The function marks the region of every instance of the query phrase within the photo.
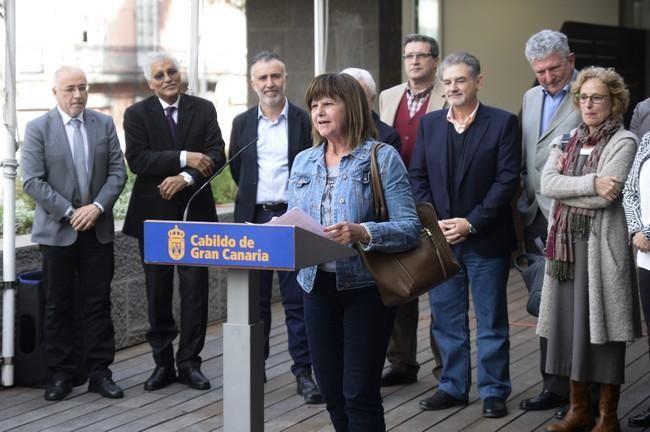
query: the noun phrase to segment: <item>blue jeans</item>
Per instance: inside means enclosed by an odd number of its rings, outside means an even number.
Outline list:
[[[305,295],[305,319],[314,372],[336,432],[353,432],[361,431],[376,432],[385,430],[384,414],[380,389],[380,382],[388,340],[391,331],[396,309],[384,306],[374,285],[359,289],[336,291],[336,274],[318,271],[313,291]]]
[[[509,271],[509,256],[484,258],[462,243],[452,248],[461,267],[460,271],[446,282],[430,290],[429,295],[432,317],[432,333],[439,346],[442,357],[443,369],[440,379],[439,389],[458,399],[467,399],[471,384],[470,338],[468,313],[469,307],[469,289],[471,289],[477,324],[477,372],[478,388],[481,399],[495,397],[506,400],[511,392],[511,386],[509,374],[509,332],[506,289]]]

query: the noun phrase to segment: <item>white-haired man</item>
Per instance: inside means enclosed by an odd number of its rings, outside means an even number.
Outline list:
[[[154,95],[131,106],[125,111],[124,126],[126,141],[125,156],[132,171],[137,175],[123,228],[123,233],[139,238],[140,255],[144,255],[143,221],[147,219],[179,220],[190,197],[209,177],[214,171],[225,163],[224,144],[213,103],[200,98],[182,94],[179,62],[173,57],[164,53],[152,53],[147,57],[143,70],[147,82]],[[147,392],[163,388],[176,380],[175,360],[178,370],[178,381],[196,389],[204,390],[210,388],[210,383],[200,370],[201,361],[200,352],[203,348],[207,325],[208,289],[208,269],[204,267],[166,266],[142,263],[144,267],[150,329],[147,333],[147,339],[152,348],[156,367],[143,386]],[[209,185],[197,196],[189,210],[188,220],[216,222],[217,216],[211,190]],[[174,282],[174,267],[178,273],[181,308],[179,346],[174,360],[173,343],[178,331],[172,312],[172,297]]]
[[[401,142],[399,134],[395,129],[381,120],[379,115],[374,110],[375,102],[377,94],[375,81],[369,71],[359,68],[350,67],[343,70],[341,72],[349,75],[356,79],[363,89],[369,104],[372,110],[372,116],[378,132],[378,141],[389,144],[399,151],[401,148]]]
[[[569,48],[567,36],[560,32],[551,30],[543,30],[530,37],[526,44],[525,55],[540,84],[528,90],[523,97],[522,120],[522,139],[524,167],[523,175],[525,192],[520,200],[520,206],[525,225],[525,238],[527,252],[543,254],[536,245],[535,239],[539,238],[545,243],[547,228],[547,223],[551,200],[541,194],[540,183],[541,173],[549,154],[551,140],[559,135],[569,132],[580,123],[580,113],[574,109],[571,98],[570,87],[577,74],[575,70],[575,57]],[[543,379],[543,389],[539,395],[521,401],[520,408],[524,410],[545,410],[563,405],[567,402],[569,387],[567,378],[545,373],[546,357],[546,338],[540,338],[540,368]]]

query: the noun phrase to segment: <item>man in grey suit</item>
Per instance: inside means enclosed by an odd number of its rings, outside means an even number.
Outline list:
[[[631,120],[630,127],[630,131],[634,133],[638,136],[640,141],[643,135],[650,131],[650,97],[637,104],[634,110]]]
[[[541,172],[549,155],[549,145],[553,138],[568,132],[577,126],[581,120],[579,111],[574,110],[571,98],[570,86],[577,74],[575,67],[575,56],[570,50],[566,34],[551,30],[543,30],[531,36],[526,45],[525,54],[540,84],[528,90],[523,97],[522,120],[522,134],[524,169],[523,177],[525,190],[520,200],[520,208],[525,225],[526,250],[531,253],[544,254],[536,245],[535,239],[546,240],[548,216],[551,200],[540,193]],[[523,400],[519,407],[524,410],[544,410],[564,405],[568,396],[568,382],[566,378],[545,373],[546,343],[545,338],[540,338],[540,349],[541,353],[540,366],[544,384],[542,392],[537,396]]]
[[[383,91],[379,94],[379,107],[381,120],[398,131],[401,141],[400,154],[405,165],[408,169],[415,144],[418,126],[421,118],[427,113],[445,107],[445,102],[442,84],[435,78],[439,59],[439,45],[433,37],[417,34],[410,34],[405,37],[402,56],[408,81]],[[387,359],[391,365],[382,377],[381,386],[388,386],[406,384],[416,382],[419,365],[416,358],[417,346],[417,328],[419,320],[418,298],[398,308],[387,352]],[[430,333],[430,343],[434,359],[433,375],[438,377],[442,368],[442,360],[436,343]]]
[[[32,233],[32,241],[39,244],[42,253],[43,281],[45,290],[44,347],[49,379],[44,395],[46,400],[62,400],[71,390],[71,375],[75,368],[74,347],[74,316],[80,314],[89,383],[88,390],[109,398],[121,398],[124,392],[114,383],[109,367],[115,355],[114,332],[111,316],[110,290],[114,267],[113,243],[114,227],[112,208],[123,188],[127,178],[123,156],[112,119],[104,114],[86,109],[88,86],[84,72],[80,68],[64,66],[55,72],[53,92],[58,106],[27,124],[24,143],[21,147],[21,160],[25,192],[35,200],[36,204]]]

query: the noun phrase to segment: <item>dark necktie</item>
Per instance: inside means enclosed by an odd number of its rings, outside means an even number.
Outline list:
[[[72,145],[74,152],[74,170],[77,177],[77,184],[79,187],[79,197],[81,200],[81,205],[90,204],[90,185],[88,181],[88,171],[86,168],[86,147],[84,143],[83,135],[81,135],[81,120],[74,118],[70,121],[74,127],[74,133],[72,136]]]
[[[174,142],[177,142],[177,125],[173,117],[173,114],[176,109],[176,107],[172,106],[168,106],[170,107],[165,108],[165,114]]]

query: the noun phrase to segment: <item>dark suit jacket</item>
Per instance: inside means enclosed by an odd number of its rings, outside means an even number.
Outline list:
[[[490,257],[509,253],[515,247],[513,223],[510,203],[519,185],[521,156],[521,150],[517,119],[512,113],[480,104],[474,122],[465,132],[467,136],[457,184],[450,185],[448,171],[448,132],[452,126],[446,119],[447,110],[439,110],[426,115],[421,119],[409,173],[416,202],[427,201],[432,203],[440,220],[459,216],[467,219],[479,233],[470,235],[464,243],[483,256]],[[457,214],[451,214],[450,188],[455,188]]]
[[[180,168],[180,152],[183,150],[204,153],[216,163],[215,171],[225,163],[224,145],[217,119],[216,111],[212,103],[204,99],[187,95],[181,95],[178,110],[177,143],[173,139],[159,99],[154,95],[131,106],[125,111],[124,126],[126,141],[125,155],[130,168],[137,176],[133,189],[123,228],[125,234],[141,238],[143,234],[143,220],[148,219],[177,220],[181,218],[185,206],[191,194],[207,180],[197,171],[189,167]],[[191,204],[188,220],[218,221],[211,189],[208,185]],[[170,200],[163,200],[158,191],[158,186],[166,177],[177,175],[182,171],[189,173],[194,180],[194,185],[181,190]]]
[[[397,130],[382,121],[377,113],[373,111],[372,116],[376,126],[378,134],[378,141],[389,144],[393,147],[399,152],[401,148],[401,139],[399,134]]]
[[[26,127],[25,138],[21,148],[21,165],[23,176],[23,188],[36,202],[32,232],[32,241],[39,244],[58,246],[69,246],[77,240],[77,233],[63,216],[70,206],[78,207],[79,203],[74,201],[78,197],[74,163],[61,115],[55,107],[47,113],[29,122]],[[88,160],[91,199],[104,207],[104,212],[97,220],[94,229],[98,242],[104,244],[112,242],[114,237],[114,226],[112,209],[124,186],[127,177],[122,153],[112,118],[96,111],[84,109],[84,117],[89,151]]]
[[[236,199],[234,217],[235,222],[249,222],[253,220],[255,209],[258,178],[257,155],[257,144],[251,146],[236,159],[232,160],[230,167],[233,179],[239,188]],[[311,146],[311,128],[309,114],[289,101],[288,114],[288,162],[290,171],[295,156],[301,151]],[[229,154],[233,155],[241,148],[257,138],[258,122],[258,105],[239,115],[234,119],[230,139]]]

